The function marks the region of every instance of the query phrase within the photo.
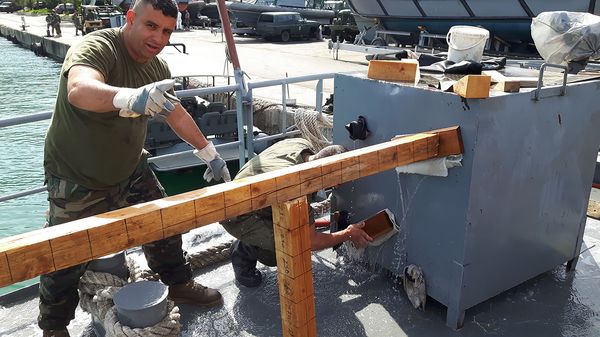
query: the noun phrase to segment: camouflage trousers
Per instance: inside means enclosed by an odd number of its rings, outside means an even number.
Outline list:
[[[46,171],[46,181],[48,193],[49,209],[46,226],[52,226],[136,204],[153,200],[167,196],[144,157],[129,179],[109,189],[103,190],[92,190],[52,175]],[[66,327],[73,318],[79,299],[77,288],[80,278],[87,268],[87,263],[46,274],[40,277],[40,296],[38,324],[44,330],[58,329]],[[163,283],[168,285],[184,283],[192,278],[191,266],[187,263],[182,246],[181,234],[144,245],[142,247],[150,268],[159,274]]]
[[[264,216],[254,212],[222,221],[221,224],[227,232],[245,244],[250,245],[256,248],[257,258],[260,262],[268,266],[276,266],[274,232],[272,219],[268,216]]]

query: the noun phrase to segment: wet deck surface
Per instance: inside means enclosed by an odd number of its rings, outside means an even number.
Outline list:
[[[464,328],[456,332],[445,326],[446,308],[429,297],[425,312],[412,309],[401,287],[385,271],[346,261],[328,249],[313,255],[316,312],[319,336],[528,336],[600,336],[600,221],[588,218],[581,256],[575,272],[567,273],[563,264],[466,311]],[[226,302],[223,307],[210,310],[200,310],[188,305],[181,305],[183,336],[281,336],[281,326],[276,273],[273,268],[261,267],[266,280],[260,287],[253,289],[236,286],[229,262],[196,273],[196,279],[207,286],[219,288]],[[33,298],[28,301],[0,309],[0,336],[30,337],[41,334],[36,324],[37,300]],[[186,235],[187,242],[193,242],[193,250],[231,239],[218,225],[210,225]],[[73,336],[90,337],[94,336],[89,325],[90,316],[78,309],[76,319],[69,327]]]

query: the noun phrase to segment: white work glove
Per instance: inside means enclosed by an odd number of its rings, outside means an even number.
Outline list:
[[[147,115],[153,117],[157,114],[168,116],[175,108],[174,104],[180,102],[177,98],[166,92],[174,87],[175,80],[169,79],[158,81],[139,88],[121,88],[113,98],[113,104],[116,108],[120,109],[119,116],[124,117],[138,117],[142,115]]]
[[[222,179],[226,182],[231,181],[231,177],[225,162],[220,156],[216,150],[212,142],[209,142],[207,146],[206,146],[200,150],[194,150],[193,153],[195,155],[207,164],[207,168],[203,176],[203,177],[208,183],[212,180],[218,181]]]

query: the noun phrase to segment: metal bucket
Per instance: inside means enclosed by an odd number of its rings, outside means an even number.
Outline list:
[[[90,261],[88,265],[88,269],[93,271],[100,272],[109,273],[120,277],[124,279],[127,279],[129,275],[129,271],[126,264],[125,253],[123,250],[122,252],[109,255]]]
[[[117,310],[117,316],[122,325],[128,326],[132,328],[143,328],[155,325],[161,321],[165,316],[167,312],[167,303],[168,287],[159,282],[149,281],[141,281],[139,282],[131,283],[123,287],[114,295],[113,300]]]

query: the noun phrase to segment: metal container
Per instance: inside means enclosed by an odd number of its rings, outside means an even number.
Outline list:
[[[100,272],[109,273],[120,277],[124,279],[127,279],[129,275],[129,271],[126,264],[126,255],[124,251],[109,255],[90,261],[88,265],[88,269],[93,271]]]
[[[588,203],[600,138],[600,106],[597,101],[600,94],[600,81],[596,80],[567,85],[565,95],[560,87],[543,87],[537,96],[532,92],[495,95],[487,99],[462,99],[455,94],[366,79],[361,75],[339,75],[335,79],[334,143],[353,149],[388,141],[394,136],[458,125],[461,129],[464,148],[463,167],[450,169],[448,177],[434,177],[412,174],[399,174],[391,170],[343,184],[335,190],[332,200],[332,211],[349,211],[351,224],[387,207],[393,212],[400,232],[381,246],[366,249],[370,261],[400,275],[407,263],[419,265],[425,274],[428,295],[448,307],[447,325],[456,328],[463,324],[465,310],[565,262],[575,265],[581,247]],[[370,134],[365,140],[351,140],[344,126],[360,116],[365,116]]]
[[[131,283],[123,287],[115,294],[113,298],[117,311],[117,316],[122,325],[128,326],[132,328],[143,328],[155,325],[161,321],[167,313],[167,304],[168,287],[159,282],[149,281],[142,281]]]

